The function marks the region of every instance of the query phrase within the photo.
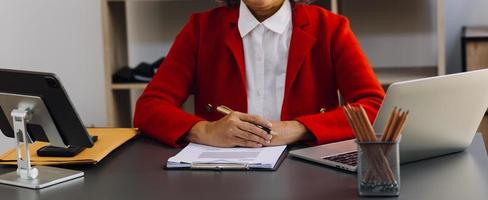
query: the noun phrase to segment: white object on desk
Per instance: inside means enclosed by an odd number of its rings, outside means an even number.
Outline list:
[[[275,168],[281,156],[286,148],[286,145],[282,146],[255,148],[221,148],[198,144],[191,143],[176,155],[168,159],[166,166],[168,168],[181,168],[204,169],[267,169],[271,170]]]

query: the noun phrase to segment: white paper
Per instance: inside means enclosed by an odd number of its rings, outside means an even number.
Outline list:
[[[181,167],[190,167],[192,163],[204,163],[227,164],[231,163],[238,164],[245,164],[252,168],[273,168],[276,164],[284,150],[286,149],[286,145],[280,146],[257,148],[221,148],[198,144],[190,143],[176,155],[168,159],[167,166],[168,168]]]

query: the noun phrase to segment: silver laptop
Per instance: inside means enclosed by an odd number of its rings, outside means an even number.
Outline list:
[[[390,86],[373,126],[377,132],[382,132],[392,110],[395,106],[410,111],[409,115],[402,133],[402,138],[400,144],[400,163],[410,162],[465,150],[471,143],[484,114],[488,107],[488,69],[435,77],[395,83]],[[345,141],[290,151],[292,156],[351,171],[356,171],[357,148],[354,139]]]

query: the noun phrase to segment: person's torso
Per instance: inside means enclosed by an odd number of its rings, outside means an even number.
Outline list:
[[[268,56],[268,59],[279,59],[267,61],[283,67],[275,67],[279,72],[267,72],[274,76],[282,74],[281,78],[284,84],[282,105],[275,108],[281,110],[279,119],[286,120],[308,114],[318,113],[323,108],[332,108],[338,106],[338,100],[337,87],[331,57],[330,47],[333,33],[337,27],[340,20],[338,16],[316,6],[302,5],[297,4],[293,7],[291,35],[287,57],[282,59],[284,52],[278,52],[276,57]],[[215,112],[209,112],[207,108],[208,103],[215,106],[225,105],[237,111],[246,112],[250,110],[248,104],[248,87],[250,74],[246,65],[245,46],[237,28],[238,8],[221,7],[208,12],[197,14],[198,26],[198,38],[197,63],[195,75],[194,91],[195,97],[195,110],[196,114],[210,120],[220,119],[221,115]],[[262,94],[272,96],[278,96],[275,94]],[[275,76],[275,80],[281,79]]]

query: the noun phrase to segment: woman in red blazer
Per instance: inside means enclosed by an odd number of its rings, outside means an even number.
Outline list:
[[[223,147],[243,146],[254,147],[288,144],[300,141],[307,141],[319,144],[349,139],[354,137],[339,103],[338,90],[346,103],[364,106],[371,121],[375,118],[384,94],[345,17],[334,14],[320,7],[290,0],[226,0],[227,5],[205,12],[194,14],[176,38],[172,47],[157,73],[137,102],[134,123],[142,132],[162,142],[175,147],[191,142]],[[267,115],[269,105],[278,107],[277,119],[267,119],[255,114],[247,114],[249,110],[257,110],[249,105],[258,107]],[[179,108],[191,93],[195,95],[195,115],[183,111]],[[215,106],[222,105],[232,108],[235,112],[226,116],[207,109],[208,103]],[[266,87],[260,87],[259,83],[266,83],[271,80],[284,87]],[[270,128],[276,134],[272,136],[255,126],[255,124]],[[270,95],[274,102],[266,102],[266,98],[258,98],[259,94]],[[274,68],[283,70],[282,80],[274,72]],[[273,67],[270,74],[255,73]],[[260,60],[264,54],[264,63]]]

